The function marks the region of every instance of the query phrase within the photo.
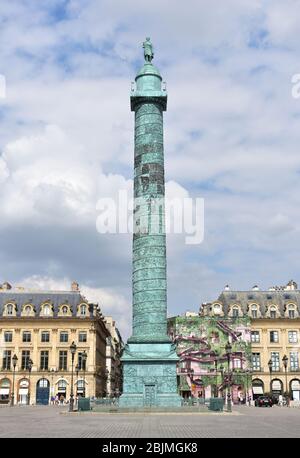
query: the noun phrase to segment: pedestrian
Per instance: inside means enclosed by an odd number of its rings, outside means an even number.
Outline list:
[[[281,408],[283,405],[283,397],[281,393],[278,398],[278,404]]]

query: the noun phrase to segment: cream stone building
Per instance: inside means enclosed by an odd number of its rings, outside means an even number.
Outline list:
[[[22,288],[12,288],[7,282],[0,287],[0,353],[1,357],[0,376],[0,403],[7,403],[12,402],[22,404],[47,404],[53,396],[65,401],[70,400],[72,375],[72,357],[70,347],[73,341],[76,346],[73,365],[73,387],[74,397],[81,396],[105,396],[107,389],[106,361],[107,339],[111,337],[103,316],[98,305],[89,303],[82,295],[79,290],[78,284],[74,281],[70,291],[42,291],[26,290]]]
[[[122,390],[122,367],[120,359],[123,349],[124,345],[119,331],[117,327],[116,328],[116,323],[111,316],[105,316],[105,324],[109,332],[109,336],[106,343],[106,364],[107,386],[107,396],[113,397],[121,395]]]
[[[216,316],[221,318],[225,316],[236,317],[248,316],[251,321],[251,352],[252,390],[254,398],[263,394],[270,393],[278,398],[280,394],[286,394],[294,401],[300,401],[300,369],[299,365],[300,345],[300,292],[297,285],[294,281],[290,281],[286,286],[272,287],[265,291],[261,291],[256,285],[249,291],[239,291],[233,290],[227,285],[224,290],[216,301],[201,305],[201,312],[207,315]]]

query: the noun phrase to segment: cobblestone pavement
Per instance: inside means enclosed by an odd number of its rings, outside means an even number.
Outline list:
[[[66,407],[37,407],[5,407],[0,409],[0,438],[7,437],[47,437],[54,438],[58,437],[101,438],[180,438],[255,437],[300,437],[300,409],[295,409],[283,407],[263,408],[235,407],[232,414],[222,413],[180,414],[122,414],[114,413],[110,414],[90,413],[68,414]]]

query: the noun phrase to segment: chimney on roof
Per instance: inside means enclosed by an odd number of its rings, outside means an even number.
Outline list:
[[[8,282],[4,282],[1,287],[2,290],[11,290],[12,288],[12,287]]]
[[[73,281],[71,285],[71,290],[74,291],[79,291],[79,284],[75,281]]]

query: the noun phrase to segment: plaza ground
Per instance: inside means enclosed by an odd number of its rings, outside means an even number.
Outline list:
[[[69,414],[66,407],[37,407],[0,407],[0,438],[21,438],[38,437],[59,438],[63,437],[70,438],[200,438],[256,437],[269,438],[279,437],[293,438],[300,437],[299,425],[300,421],[300,409],[295,409],[283,407],[264,408],[246,407],[234,407],[232,414],[222,413],[176,414],[124,414],[81,413]]]

